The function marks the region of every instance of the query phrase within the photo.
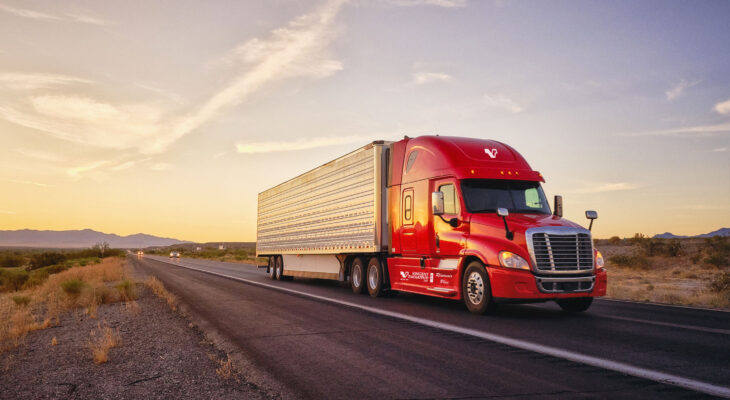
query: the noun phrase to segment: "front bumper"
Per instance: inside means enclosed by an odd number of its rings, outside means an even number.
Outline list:
[[[606,296],[607,275],[605,269],[598,270],[594,275],[586,277],[554,277],[536,276],[528,271],[495,267],[489,269],[489,275],[493,297],[497,299],[512,300],[536,301],[575,297],[591,297]],[[589,289],[589,282],[593,288]]]

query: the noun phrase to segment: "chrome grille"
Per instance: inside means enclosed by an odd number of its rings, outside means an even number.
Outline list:
[[[551,232],[533,232],[530,237],[531,253],[535,264],[536,272],[555,273],[576,273],[593,270],[593,249],[590,233],[584,232],[560,232],[558,227]]]

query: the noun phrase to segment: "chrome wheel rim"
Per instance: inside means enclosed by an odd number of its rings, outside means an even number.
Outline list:
[[[378,279],[378,272],[376,266],[370,266],[368,272],[368,281],[371,289],[375,289],[377,287]]]
[[[484,281],[481,275],[477,272],[472,272],[468,277],[467,283],[466,287],[469,300],[472,304],[477,304],[481,303],[484,297]]]
[[[353,272],[352,276],[353,284],[356,287],[360,287],[361,283],[361,266],[356,264],[353,268]]]

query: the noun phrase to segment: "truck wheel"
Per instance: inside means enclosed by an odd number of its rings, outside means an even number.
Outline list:
[[[283,273],[284,266],[283,265],[283,256],[279,256],[277,257],[276,274],[276,279],[280,280],[284,280]]]
[[[557,303],[564,311],[574,313],[587,311],[591,305],[593,301],[593,297],[584,297],[582,298],[573,298],[556,300]]]
[[[279,256],[274,256],[270,258],[269,273],[269,277],[273,280],[277,280],[278,276],[277,274],[278,266],[280,262]]]
[[[356,257],[352,262],[350,276],[351,274],[351,285],[352,289],[355,294],[362,294],[365,286],[365,269],[363,265],[362,259],[360,257]]]
[[[367,272],[367,288],[369,293],[371,297],[379,297],[383,292],[383,275],[382,266],[380,261],[378,257],[372,257],[368,263]]]
[[[496,303],[492,300],[490,281],[484,265],[478,261],[473,261],[467,267],[464,273],[462,281],[462,293],[465,305],[469,311],[475,314],[479,314],[490,313],[496,310]]]

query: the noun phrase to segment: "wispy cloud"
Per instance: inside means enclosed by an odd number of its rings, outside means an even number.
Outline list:
[[[143,154],[161,153],[182,137],[194,131],[224,111],[241,103],[266,85],[285,79],[297,77],[324,78],[342,69],[342,63],[329,57],[329,45],[336,35],[332,23],[345,1],[330,0],[314,12],[296,18],[285,26],[273,30],[267,38],[253,38],[236,47],[223,59],[229,68],[240,71],[231,80],[202,103],[182,113],[164,109],[157,103],[140,103],[123,104],[97,99],[87,95],[18,93],[14,101],[0,105],[0,118],[16,124],[45,132],[57,138],[89,146],[122,150],[134,149]],[[53,75],[32,76],[9,75],[4,81],[17,91],[56,85],[90,81]],[[44,19],[30,10],[21,11],[27,15]]]
[[[2,73],[0,76],[0,85],[7,88],[15,90],[24,90],[45,89],[58,86],[80,83],[88,84],[94,82],[90,80],[76,77],[57,74],[31,73]]]
[[[698,81],[688,81],[683,79],[675,84],[669,89],[665,93],[667,100],[674,100],[682,96],[685,90],[694,86],[700,82]]]
[[[638,186],[632,183],[624,182],[618,182],[614,183],[596,183],[588,185],[586,187],[572,191],[575,193],[600,193],[632,190],[638,188]]]
[[[16,215],[16,212],[11,211],[7,210],[1,210],[0,208],[0,214],[15,215]]]
[[[523,112],[525,108],[512,99],[500,94],[492,95],[486,94],[482,97],[485,104],[491,107],[497,108],[513,113],[518,113]]]
[[[719,147],[721,148],[717,148],[710,150],[713,152],[726,152],[728,151],[728,147]]]
[[[98,161],[70,168],[69,167],[66,171],[69,176],[76,178],[80,177],[83,174],[93,171],[110,164],[110,161]]]
[[[437,82],[447,82],[452,80],[453,78],[452,76],[446,73],[438,72],[415,72],[412,74],[413,82],[419,85]]]
[[[345,137],[322,137],[302,139],[295,141],[276,141],[245,143],[240,143],[236,145],[237,152],[245,154],[280,152],[303,150],[346,144],[359,143],[365,144],[369,139],[359,136],[347,136]]]
[[[399,6],[435,6],[447,8],[461,8],[467,6],[467,0],[388,0],[391,4]]]
[[[159,136],[152,146],[151,151],[159,150],[196,129],[225,109],[239,104],[266,84],[287,78],[298,77],[323,78],[343,69],[341,62],[328,58],[328,45],[334,37],[332,26],[334,19],[345,2],[342,0],[336,0],[325,3],[318,11],[295,18],[285,27],[275,29],[267,39],[254,38],[237,47],[224,57],[225,63],[240,63],[249,67],[247,71],[236,77],[223,88],[212,96],[198,109],[183,118],[174,125],[169,134]]]
[[[40,187],[48,188],[55,187],[55,185],[31,181],[24,180],[6,179],[5,181],[18,184],[29,185]]]
[[[35,159],[44,161],[57,162],[62,160],[62,158],[56,154],[38,150],[32,149],[22,148],[18,148],[14,150],[14,151],[24,156]]]
[[[730,133],[730,123],[720,123],[722,124],[706,125],[684,127],[661,130],[640,132],[628,133],[621,133],[620,136],[647,136],[670,135],[713,135]]]
[[[160,162],[161,163],[156,163],[150,166],[150,170],[157,171],[165,171],[170,170],[174,167],[172,165],[168,163],[164,163]]]
[[[727,100],[722,102],[717,103],[714,107],[713,106],[714,111],[720,114],[726,115],[730,114],[730,99]]]
[[[75,22],[96,25],[108,25],[108,21],[92,16],[73,13],[55,14],[23,8],[19,8],[13,7],[0,3],[0,11],[17,16],[29,19],[51,21],[62,21]]]

